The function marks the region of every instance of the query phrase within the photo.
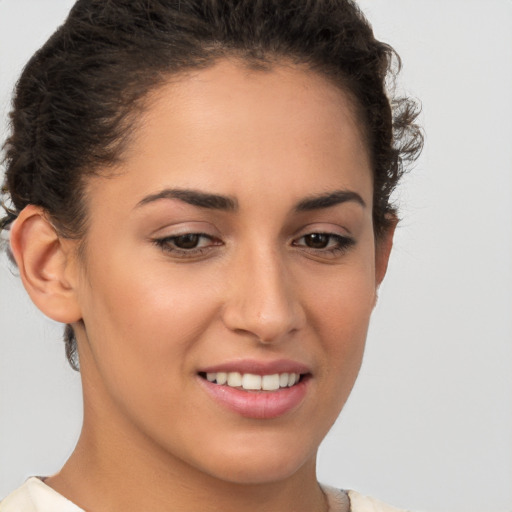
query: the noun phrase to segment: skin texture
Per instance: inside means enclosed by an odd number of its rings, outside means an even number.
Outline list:
[[[83,260],[76,256],[76,242],[59,238],[39,208],[27,207],[12,229],[12,246],[25,286],[41,310],[58,321],[73,323],[77,332],[84,396],[84,426],[77,448],[60,473],[47,479],[47,483],[86,510],[237,510],[325,510],[325,499],[315,479],[316,450],[349,396],[360,366],[369,319],[375,303],[377,288],[385,274],[393,230],[376,243],[372,223],[372,177],[366,148],[348,97],[323,78],[307,70],[279,64],[266,71],[250,70],[238,62],[222,61],[211,67],[180,78],[152,93],[126,153],[114,176],[90,180],[87,192],[89,223]],[[304,397],[297,406],[274,419],[247,418],[219,404],[206,393],[199,372],[206,368],[249,359],[263,364],[285,359],[305,366],[309,374]],[[230,197],[238,206],[233,210],[202,208],[178,199],[145,200],[165,189],[177,188]],[[296,211],[301,200],[342,190],[356,193],[366,205],[354,200],[309,211]],[[171,238],[163,248],[154,241],[190,233],[204,233],[198,252],[176,252]],[[339,240],[331,235],[326,248],[309,248],[307,234],[330,233],[354,241],[336,252]]]

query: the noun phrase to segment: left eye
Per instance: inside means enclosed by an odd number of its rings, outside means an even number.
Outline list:
[[[292,244],[297,247],[302,247],[318,251],[329,251],[334,252],[346,250],[356,242],[351,238],[332,233],[310,233],[301,237]]]
[[[313,233],[303,236],[305,245],[311,248],[319,249],[323,249],[327,247],[333,240],[333,236],[323,233]]]
[[[200,244],[200,242],[206,242],[207,238],[203,235],[195,233],[188,233],[190,234],[179,235],[181,236],[172,237],[167,240],[172,241],[175,246],[181,249],[193,249],[197,248]]]

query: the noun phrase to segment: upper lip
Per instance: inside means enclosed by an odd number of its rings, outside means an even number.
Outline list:
[[[311,372],[307,366],[301,363],[292,360],[282,359],[270,361],[265,361],[249,359],[238,360],[230,361],[206,367],[200,369],[199,373],[238,372],[242,374],[248,373],[258,375],[269,375],[283,373],[291,373],[306,374]]]

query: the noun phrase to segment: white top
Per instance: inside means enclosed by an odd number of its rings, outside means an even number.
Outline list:
[[[85,512],[83,510],[48,486],[39,478],[31,477],[23,485],[0,502],[0,512]],[[350,502],[350,512],[405,512],[353,491],[344,492],[330,487],[323,487],[329,502],[329,512],[339,512],[344,510],[347,503],[347,495]]]

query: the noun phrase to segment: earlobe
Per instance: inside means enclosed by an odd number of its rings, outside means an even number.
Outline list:
[[[23,284],[35,305],[46,315],[54,320],[64,323],[73,323],[81,319],[81,315],[76,293],[76,269],[72,271],[72,258],[70,246],[61,239],[42,208],[30,204],[20,214],[10,230],[11,247]]]

